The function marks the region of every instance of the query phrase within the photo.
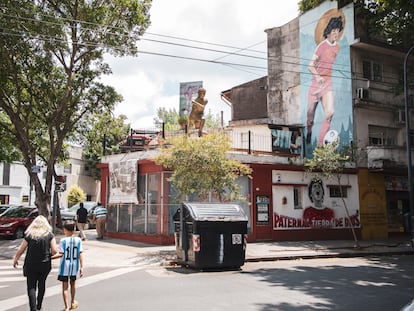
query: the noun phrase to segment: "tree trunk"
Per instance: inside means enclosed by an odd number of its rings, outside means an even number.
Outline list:
[[[354,226],[351,219],[347,205],[344,199],[343,194],[341,183],[341,178],[339,177],[341,176],[337,177],[339,187],[341,198],[342,201],[346,212],[347,218],[349,222],[354,239],[356,248],[359,248],[359,243],[355,230]]]

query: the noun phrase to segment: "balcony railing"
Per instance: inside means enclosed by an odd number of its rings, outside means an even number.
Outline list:
[[[368,167],[370,170],[403,169],[407,169],[407,153],[405,147],[395,146],[367,146],[367,151]]]
[[[292,159],[302,159],[302,150],[301,145],[295,149],[291,148],[290,142],[287,138],[285,143],[274,146],[274,138],[271,133],[270,129],[263,130],[263,128],[259,131],[249,130],[241,131],[240,129],[236,130],[230,129],[207,129],[206,132],[209,133],[221,131],[230,138],[233,153],[236,153],[250,155],[262,155],[282,157]],[[179,130],[174,130],[162,132],[159,139],[161,144],[162,139],[166,139],[180,135],[188,135],[192,137],[198,137],[198,130],[189,130],[188,132],[184,129]],[[140,150],[153,149],[158,147],[161,145],[152,143],[152,144]],[[124,146],[122,150],[128,152],[128,146]],[[137,151],[132,149],[131,149],[131,151]]]

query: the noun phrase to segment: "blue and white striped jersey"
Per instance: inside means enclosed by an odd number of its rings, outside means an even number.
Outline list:
[[[61,258],[58,275],[65,276],[76,276],[80,268],[80,260],[79,258],[80,254],[83,250],[81,238],[77,237],[65,237],[60,240],[59,247],[59,252],[63,254]]]

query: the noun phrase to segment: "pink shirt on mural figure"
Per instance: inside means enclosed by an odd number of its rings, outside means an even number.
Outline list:
[[[315,55],[317,56],[314,66],[318,73],[322,80],[317,79],[316,75],[313,76],[310,87],[308,93],[308,101],[312,102],[316,102],[320,100],[327,91],[332,91],[332,67],[337,55],[339,51],[339,46],[336,42],[332,43],[327,40],[323,40],[318,46],[315,51]]]

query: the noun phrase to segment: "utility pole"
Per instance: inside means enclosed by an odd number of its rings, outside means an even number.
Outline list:
[[[408,101],[408,92],[407,69],[407,64],[408,58],[410,54],[414,48],[414,44],[408,51],[405,56],[404,63],[404,86],[405,108],[406,134],[407,161],[408,179],[409,202],[410,212],[411,241],[412,248],[414,248],[414,195],[412,177],[412,171],[411,146],[410,123],[410,113]]]

